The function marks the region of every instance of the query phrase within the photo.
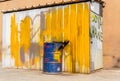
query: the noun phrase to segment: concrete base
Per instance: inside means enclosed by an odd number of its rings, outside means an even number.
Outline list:
[[[43,74],[42,72],[34,70],[29,70],[13,69],[2,69],[0,66],[0,81],[120,81],[120,69],[114,70],[101,70],[91,74],[71,74],[65,73],[58,75],[51,75]]]

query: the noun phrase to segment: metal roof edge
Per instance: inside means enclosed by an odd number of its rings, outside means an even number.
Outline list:
[[[14,8],[11,10],[6,10],[8,11],[3,10],[0,12],[4,13],[8,13],[15,12],[28,10],[35,9],[45,8],[50,7],[58,6],[65,5],[78,3],[85,2],[92,2],[92,0],[80,0],[72,1],[73,0],[65,2],[63,1],[59,3],[55,3],[55,2],[50,4],[46,3],[47,4],[43,5],[38,4],[40,5],[33,7],[35,6],[32,6],[28,8],[28,7],[23,8],[19,9],[21,8],[16,9]],[[100,2],[98,3],[102,4],[104,3],[100,0],[94,0],[94,2]]]

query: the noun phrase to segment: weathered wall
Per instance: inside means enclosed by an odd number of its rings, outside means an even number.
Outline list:
[[[89,15],[89,7],[87,3],[82,4],[80,3],[79,5],[77,4],[70,5],[66,7],[60,6],[62,7],[56,8],[49,8],[41,10],[41,9],[32,10],[22,11],[15,13],[7,13],[3,15],[3,28],[2,33],[4,37],[3,36],[2,42],[4,50],[2,53],[3,58],[2,62],[2,66],[5,67],[13,67],[22,68],[20,67],[39,69],[40,66],[39,63],[41,59],[40,54],[43,54],[38,52],[43,49],[34,50],[37,44],[38,48],[43,47],[43,43],[41,42],[48,41],[46,42],[53,41],[58,41],[69,40],[70,44],[64,50],[66,55],[63,61],[65,66],[64,65],[65,71],[74,72],[82,72],[84,71],[86,73],[90,71],[90,62],[91,64],[92,62],[92,68],[94,69],[98,69],[102,67],[102,59],[101,61],[102,56],[102,52],[101,51],[102,47],[101,40],[99,37],[101,30],[100,25],[101,17],[92,13]],[[91,16],[92,20],[91,21],[91,25],[92,31],[91,29],[92,44],[91,44],[93,48],[91,53],[93,54],[91,58],[94,58],[94,59],[91,59],[93,61],[91,62],[90,61],[90,54],[89,56],[90,51],[88,50],[90,50],[89,45],[90,47],[89,37],[90,39],[89,30],[89,16]],[[101,43],[97,46],[97,50],[96,47],[95,41],[96,41]],[[46,24],[40,23],[40,22],[41,17],[43,22],[47,23]],[[45,35],[45,41],[43,38],[43,40],[40,38],[44,37]],[[33,21],[37,19],[37,22]],[[30,38],[34,38],[31,41]],[[44,18],[45,16],[45,21],[43,20]],[[94,33],[94,32],[98,32],[99,33]],[[93,60],[98,59],[99,57],[99,60]],[[97,11],[95,12],[99,14]],[[37,27],[37,31],[36,33],[36,29]],[[33,47],[34,45],[34,49],[32,49]],[[29,32],[33,31],[32,32],[32,33]],[[41,33],[44,32],[44,34]],[[44,25],[39,25],[42,24]],[[63,35],[64,32],[64,37]],[[39,44],[40,41],[40,46]],[[79,69],[80,66],[80,71]]]
[[[103,25],[104,41],[104,46],[103,44],[104,52],[104,66],[107,68],[112,67],[118,65],[116,66],[120,66],[120,63],[117,62],[120,61],[115,58],[120,58],[120,46],[119,44],[120,40],[119,36],[120,32],[119,24],[120,18],[119,11],[120,13],[120,8],[119,4],[120,2],[119,0],[113,1],[115,0],[104,0],[106,3],[106,8],[105,6],[104,11],[103,15],[104,13],[103,23],[104,21]],[[58,2],[57,1],[61,2],[63,0],[10,0],[12,1],[2,2],[0,4],[0,11],[3,10],[7,10],[11,9],[10,10],[14,8],[25,8],[25,6],[27,7],[31,7],[32,5],[34,6],[38,6],[39,4],[43,5],[47,3],[45,2],[53,3],[54,1]],[[2,13],[0,13],[0,46],[1,44],[1,36],[2,20]],[[65,0],[68,1],[70,0]]]
[[[104,49],[104,65],[106,69],[112,67],[120,67],[120,36],[119,38],[120,32],[120,4],[119,6],[120,0],[103,0],[106,2],[106,6],[105,6],[103,14],[104,14],[103,22],[103,26],[104,40],[104,45],[103,43]]]
[[[22,68],[39,69],[42,63],[41,61],[42,59],[43,51],[42,53],[43,43],[45,42],[69,40],[70,41],[69,46],[68,44],[64,50],[65,52],[64,54],[63,52],[64,60],[63,60],[65,71],[74,72],[82,72],[84,71],[86,73],[90,72],[90,56],[89,52],[90,48],[89,31],[89,4],[85,3],[84,4],[78,3],[80,4],[74,4],[63,6],[48,8],[23,11],[22,11],[15,13],[7,13],[3,15],[3,35],[4,36],[2,40],[3,48],[5,49],[2,53],[3,58],[2,62],[2,66],[5,67],[13,67]],[[94,62],[99,66],[92,66],[96,69],[98,69],[100,64],[98,62]],[[59,56],[54,56],[54,60],[59,61]],[[93,22],[95,17],[92,13],[93,18]],[[95,38],[92,32],[92,37]]]
[[[7,11],[7,10],[20,9],[18,8],[22,9],[27,8],[25,7],[30,8],[33,6],[34,7],[41,5],[46,5],[48,2],[48,4],[51,3],[49,4],[59,3],[63,1],[64,0],[9,0],[11,1],[1,2],[0,1],[0,47],[1,49],[2,39],[1,41],[2,37],[1,39],[2,35],[1,36],[2,32],[2,12],[1,11],[3,10]],[[1,50],[0,52],[0,62],[1,60]],[[71,0],[65,0],[66,2]]]

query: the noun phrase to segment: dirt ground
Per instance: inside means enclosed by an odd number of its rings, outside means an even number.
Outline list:
[[[120,69],[106,70],[100,70],[96,72],[89,74],[71,74],[65,73],[58,75],[52,75],[44,74],[40,71],[33,70],[29,70],[15,69],[5,69],[4,67],[4,69],[0,67],[0,81],[120,81]]]

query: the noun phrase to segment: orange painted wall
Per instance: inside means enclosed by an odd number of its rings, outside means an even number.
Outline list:
[[[120,59],[120,36],[119,38],[120,32],[120,3],[119,5],[120,1],[120,0],[104,0],[106,3],[106,8],[105,6],[103,14],[104,16],[103,21],[103,25],[104,41],[104,45],[103,43],[104,51],[104,65],[106,68],[113,67],[120,67],[120,61],[119,63]]]

